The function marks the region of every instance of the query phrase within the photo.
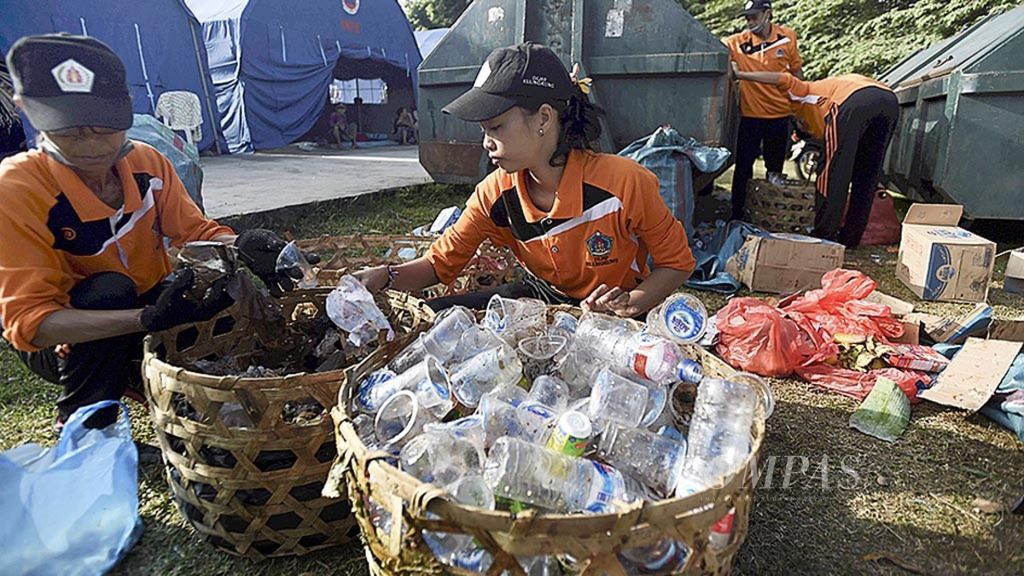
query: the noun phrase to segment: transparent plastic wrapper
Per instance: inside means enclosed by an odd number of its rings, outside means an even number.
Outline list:
[[[190,268],[194,273],[194,282],[189,294],[192,299],[199,301],[205,297],[210,287],[217,281],[234,275],[237,269],[237,257],[234,249],[221,242],[209,241],[197,241],[184,244],[178,253],[176,269]]]
[[[302,290],[318,287],[317,272],[293,240],[285,246],[278,255],[275,268],[278,273],[286,275],[296,280],[296,286]]]
[[[346,275],[341,278],[338,286],[327,296],[326,309],[328,316],[337,327],[348,333],[348,341],[358,347],[376,340],[381,331],[387,331],[387,341],[393,340],[395,334],[387,318],[377,305],[372,295],[360,282],[350,275]]]

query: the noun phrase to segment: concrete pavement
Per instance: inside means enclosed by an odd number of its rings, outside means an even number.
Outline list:
[[[216,218],[263,212],[283,207],[364,194],[384,189],[428,183],[432,180],[419,163],[416,146],[405,146],[339,151],[329,150],[301,151],[294,147],[249,155],[229,155],[202,158],[204,173],[203,198],[207,215]]]

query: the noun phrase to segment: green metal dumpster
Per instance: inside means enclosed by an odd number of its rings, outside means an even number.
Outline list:
[[[704,143],[733,149],[738,110],[728,73],[729,51],[717,38],[673,0],[475,0],[419,68],[419,154],[421,163],[436,181],[471,183],[479,181],[489,169],[479,126],[443,114],[440,109],[471,86],[482,62],[493,48],[528,41],[543,43],[559,54],[567,68],[578,62],[584,74],[594,80],[591,98],[606,111],[600,149],[613,153],[665,124]],[[694,186],[698,189],[710,182],[714,175],[695,174]]]
[[[962,203],[968,217],[974,219],[1024,219],[1024,84],[1024,6],[1000,15],[990,16],[955,36],[915,53],[886,73],[881,80],[894,89],[900,102],[901,114],[884,166],[884,178],[887,184],[920,201]]]

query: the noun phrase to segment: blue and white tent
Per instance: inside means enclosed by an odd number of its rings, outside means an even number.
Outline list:
[[[336,79],[383,79],[398,105],[414,106],[417,85],[416,71],[421,59],[412,30],[404,13],[396,0],[187,0],[202,25],[223,131],[232,152],[274,148],[289,144],[307,133],[322,116],[327,102],[330,84]]]
[[[124,62],[135,113],[154,115],[158,97],[165,91],[186,90],[199,95],[203,113],[202,138],[197,144],[200,150],[225,146],[223,139],[216,141],[220,135],[219,122],[200,24],[181,0],[0,0],[0,51],[4,54],[22,36],[60,32],[89,35],[106,43]],[[30,139],[34,137],[34,130],[26,119],[24,127]]]

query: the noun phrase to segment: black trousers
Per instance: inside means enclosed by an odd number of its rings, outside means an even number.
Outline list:
[[[743,220],[747,184],[753,174],[753,165],[759,155],[763,155],[767,172],[782,172],[789,146],[789,117],[770,119],[741,117],[739,126],[732,186],[732,220]]]
[[[824,239],[837,241],[851,248],[858,245],[868,222],[886,150],[899,114],[898,100],[891,91],[876,87],[867,87],[856,91],[839,107],[831,111],[826,119],[825,142],[825,162],[817,181],[815,225],[813,235]],[[846,210],[845,224],[841,224]]]
[[[142,386],[141,364],[143,332],[73,344],[65,358],[59,357],[52,348],[33,352],[18,352],[23,362],[37,375],[64,388],[57,402],[59,422],[64,422],[78,408],[103,400],[119,400],[128,388],[141,394]],[[155,301],[163,286],[159,284],[151,290],[140,296],[133,281],[122,273],[104,272],[84,278],[70,292],[70,307],[84,310],[116,310],[140,308]],[[97,412],[86,424],[92,427],[104,427],[114,421],[117,413],[116,409]]]

